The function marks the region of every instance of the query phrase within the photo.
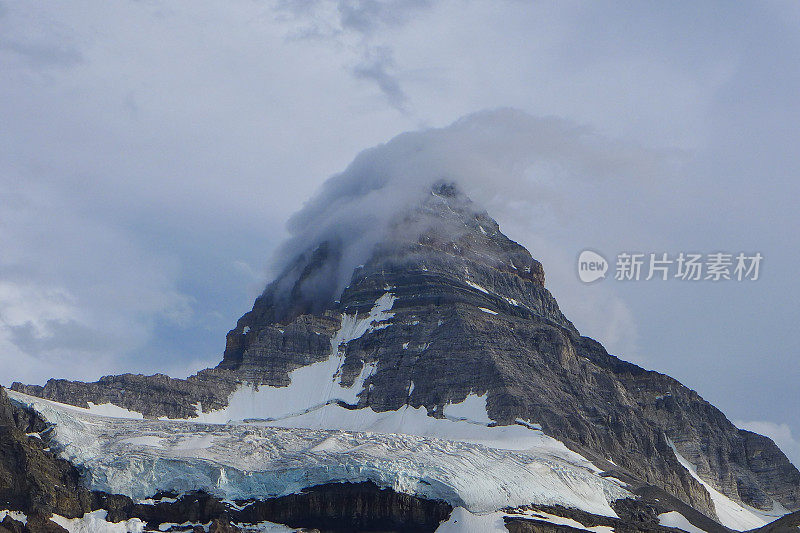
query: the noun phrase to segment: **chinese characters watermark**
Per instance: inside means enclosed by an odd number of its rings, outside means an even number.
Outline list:
[[[676,254],[654,253],[622,252],[617,255],[614,267],[614,279],[618,281],[660,280],[665,281],[671,279],[686,281],[755,281],[759,279],[761,264],[764,256],[759,252],[749,254],[744,252],[734,253],[715,252],[706,254],[681,252]],[[582,282],[589,283],[605,278],[610,266],[603,256],[591,250],[584,250],[578,258],[578,275]]]

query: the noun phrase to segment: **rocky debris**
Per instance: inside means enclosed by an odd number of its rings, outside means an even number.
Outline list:
[[[38,516],[29,517],[26,524],[7,516],[0,524],[0,533],[66,533],[66,531],[60,526],[48,519]]]
[[[508,531],[512,533],[586,533],[586,529],[560,524],[554,524],[545,520],[538,520],[534,518],[505,516],[504,519],[505,526]],[[676,533],[677,530],[661,526],[654,526],[640,525],[625,527],[616,522],[614,532],[617,533],[640,533],[653,532]],[[586,526],[594,527],[587,523]]]
[[[637,499],[626,498],[615,501],[613,506],[619,518],[603,516],[561,506],[532,505],[520,508],[505,509],[504,524],[511,533],[558,533],[587,531],[576,526],[580,524],[583,528],[608,527],[617,533],[674,532],[682,530],[660,525],[658,515],[676,509],[695,526],[708,533],[727,533],[731,531],[671,497],[656,487],[650,487],[646,491],[639,491]],[[800,522],[800,512],[794,512],[750,533],[796,533]],[[552,515],[572,520],[578,523],[574,526],[552,523]]]
[[[641,485],[633,488],[633,492],[637,496],[637,500],[618,500],[613,506],[618,515],[626,521],[638,522],[639,520],[633,518],[632,514],[649,507],[653,511],[646,511],[652,519],[652,513],[659,514],[670,511],[677,511],[696,527],[708,533],[726,533],[730,531],[727,527],[722,526],[713,519],[658,487],[650,485]],[[629,505],[629,501],[635,501],[636,505]]]
[[[524,533],[528,532],[543,533],[577,531],[585,531],[569,525],[559,525],[547,520],[547,514],[573,520],[586,528],[601,526],[612,528],[618,533],[659,532],[675,532],[675,529],[660,525],[658,515],[676,509],[673,505],[675,501],[656,487],[651,487],[658,498],[652,493],[646,496],[641,495],[636,499],[627,498],[616,500],[612,505],[619,518],[603,516],[561,506],[532,505],[521,508],[503,510],[508,514],[504,519],[508,531]],[[703,523],[702,529],[708,533],[726,533],[730,531],[705,516],[699,517],[697,512],[685,505],[679,503],[680,512],[689,508],[692,524]]]
[[[8,516],[6,516],[0,523],[0,533],[24,533],[26,530],[25,524]]]
[[[504,517],[505,527],[512,533],[578,533],[585,532],[585,529],[581,529],[566,525],[559,525],[540,520],[520,517]]]
[[[790,510],[800,509],[800,473],[769,438],[737,429],[719,410],[669,376],[643,369],[609,354],[599,343],[578,333],[544,285],[544,270],[526,249],[502,235],[496,222],[450,184],[437,184],[426,201],[401,215],[367,262],[357,267],[342,294],[323,298],[331,288],[330,273],[336,271],[344,256],[339,242],[310,243],[311,247],[268,287],[228,335],[221,364],[182,381],[162,376],[108,376],[93,384],[52,380],[43,387],[14,384],[12,389],[78,406],[110,402],[149,416],[192,417],[199,401],[204,412],[224,406],[231,391],[242,381],[279,387],[289,385],[291,371],[331,356],[331,342],[344,314],[366,313],[385,292],[395,296],[390,322],[340,347],[345,359],[337,380],[351,385],[365,364],[375,364],[356,407],[387,411],[405,406],[424,407],[431,416],[442,416],[442,406],[463,401],[469,394],[487,395],[488,415],[501,426],[521,420],[540,424],[544,431],[594,460],[613,459],[613,469],[641,487],[655,486],[706,517],[716,517],[709,493],[677,460],[669,442],[694,465],[702,478],[732,499],[760,509],[771,509],[774,500]]]

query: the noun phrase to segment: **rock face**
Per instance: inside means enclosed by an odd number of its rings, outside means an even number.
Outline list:
[[[29,433],[38,435],[47,429],[43,421],[32,412],[12,406],[4,389],[0,388],[0,508],[5,509],[23,509],[39,517],[47,518],[54,512],[69,517],[80,516],[91,510],[91,493],[82,486],[79,471],[66,461],[56,458],[45,450],[40,438],[28,436]]]
[[[367,313],[378,299],[389,292],[394,298],[390,320],[336,349],[345,354],[339,377],[344,386],[351,385],[366,365],[374,366],[354,407],[385,411],[407,406],[424,407],[431,417],[441,417],[444,405],[463,401],[469,394],[486,395],[488,416],[501,426],[522,420],[540,424],[545,432],[599,461],[640,484],[658,487],[708,516],[715,517],[708,491],[678,462],[670,444],[695,466],[700,476],[728,497],[757,508],[771,509],[775,501],[790,510],[800,509],[800,473],[770,439],[737,428],[717,409],[672,378],[623,361],[607,353],[599,343],[579,334],[545,286],[542,266],[527,250],[501,233],[496,222],[450,184],[438,184],[427,199],[398,218],[367,261],[355,269],[349,285],[336,300],[319,301],[315,288],[342,259],[341,246],[335,242],[316,243],[264,291],[227,337],[226,351],[219,366],[182,381],[162,376],[111,376],[92,384],[52,380],[43,387],[14,384],[12,389],[74,405],[112,403],[152,416],[184,417],[195,415],[199,402],[204,413],[223,406],[239,381],[281,387],[291,383],[291,371],[327,359],[342,316]]]
[[[237,379],[228,372],[208,369],[186,379],[177,379],[161,374],[147,376],[128,374],[113,376],[104,376],[98,382],[88,383],[58,379],[51,379],[43,386],[14,383],[12,389],[39,397],[51,399],[84,408],[89,407],[89,403],[100,404],[110,403],[142,414],[147,417],[156,417],[185,418],[195,416],[197,411],[196,405],[199,401],[208,410],[217,409],[227,404],[227,397],[235,388]]]

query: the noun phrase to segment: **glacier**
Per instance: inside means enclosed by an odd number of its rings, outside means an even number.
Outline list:
[[[535,503],[573,507],[604,516],[616,516],[609,502],[632,495],[617,482],[603,477],[592,463],[540,431],[522,426],[488,427],[465,420],[433,419],[420,410],[408,409],[365,416],[374,428],[406,427],[421,434],[273,426],[262,423],[213,424],[196,422],[112,417],[94,414],[87,410],[9,391],[12,401],[38,411],[54,428],[51,445],[62,457],[84,468],[87,484],[93,489],[145,499],[160,491],[185,492],[200,489],[228,500],[261,499],[296,493],[308,487],[324,483],[372,481],[383,487],[444,501],[474,513],[487,513],[506,507]],[[330,405],[326,409],[340,409],[342,413],[366,414]]]
[[[53,426],[50,445],[59,455],[82,469],[89,488],[145,500],[162,491],[182,493],[199,489],[229,501],[271,498],[299,492],[308,487],[328,483],[370,481],[395,491],[449,502],[464,518],[473,517],[480,522],[495,520],[500,509],[531,504],[561,505],[616,518],[610,502],[633,495],[616,479],[603,477],[600,469],[561,442],[543,433],[535,421],[520,420],[516,425],[498,426],[487,416],[486,395],[470,394],[463,401],[445,405],[439,418],[430,417],[424,408],[404,407],[394,411],[377,412],[370,408],[353,409],[374,366],[366,363],[352,386],[341,385],[340,378],[346,343],[376,329],[391,327],[394,294],[386,291],[366,314],[342,314],[340,327],[331,340],[329,358],[292,371],[288,387],[242,384],[232,393],[225,408],[205,413],[198,403],[196,417],[189,419],[145,419],[141,414],[109,405],[91,405],[86,409],[9,391],[10,400],[35,410]],[[136,530],[137,523],[124,526]]]

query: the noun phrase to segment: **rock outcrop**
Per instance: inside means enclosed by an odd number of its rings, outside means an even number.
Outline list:
[[[4,389],[0,387],[0,509],[25,510],[29,515],[31,524],[46,523],[53,512],[68,517],[82,516],[86,512],[92,511],[92,494],[82,485],[80,473],[73,465],[49,453],[42,441],[42,436],[48,429],[45,423],[33,412],[12,406]],[[61,530],[54,523],[53,530]]]

